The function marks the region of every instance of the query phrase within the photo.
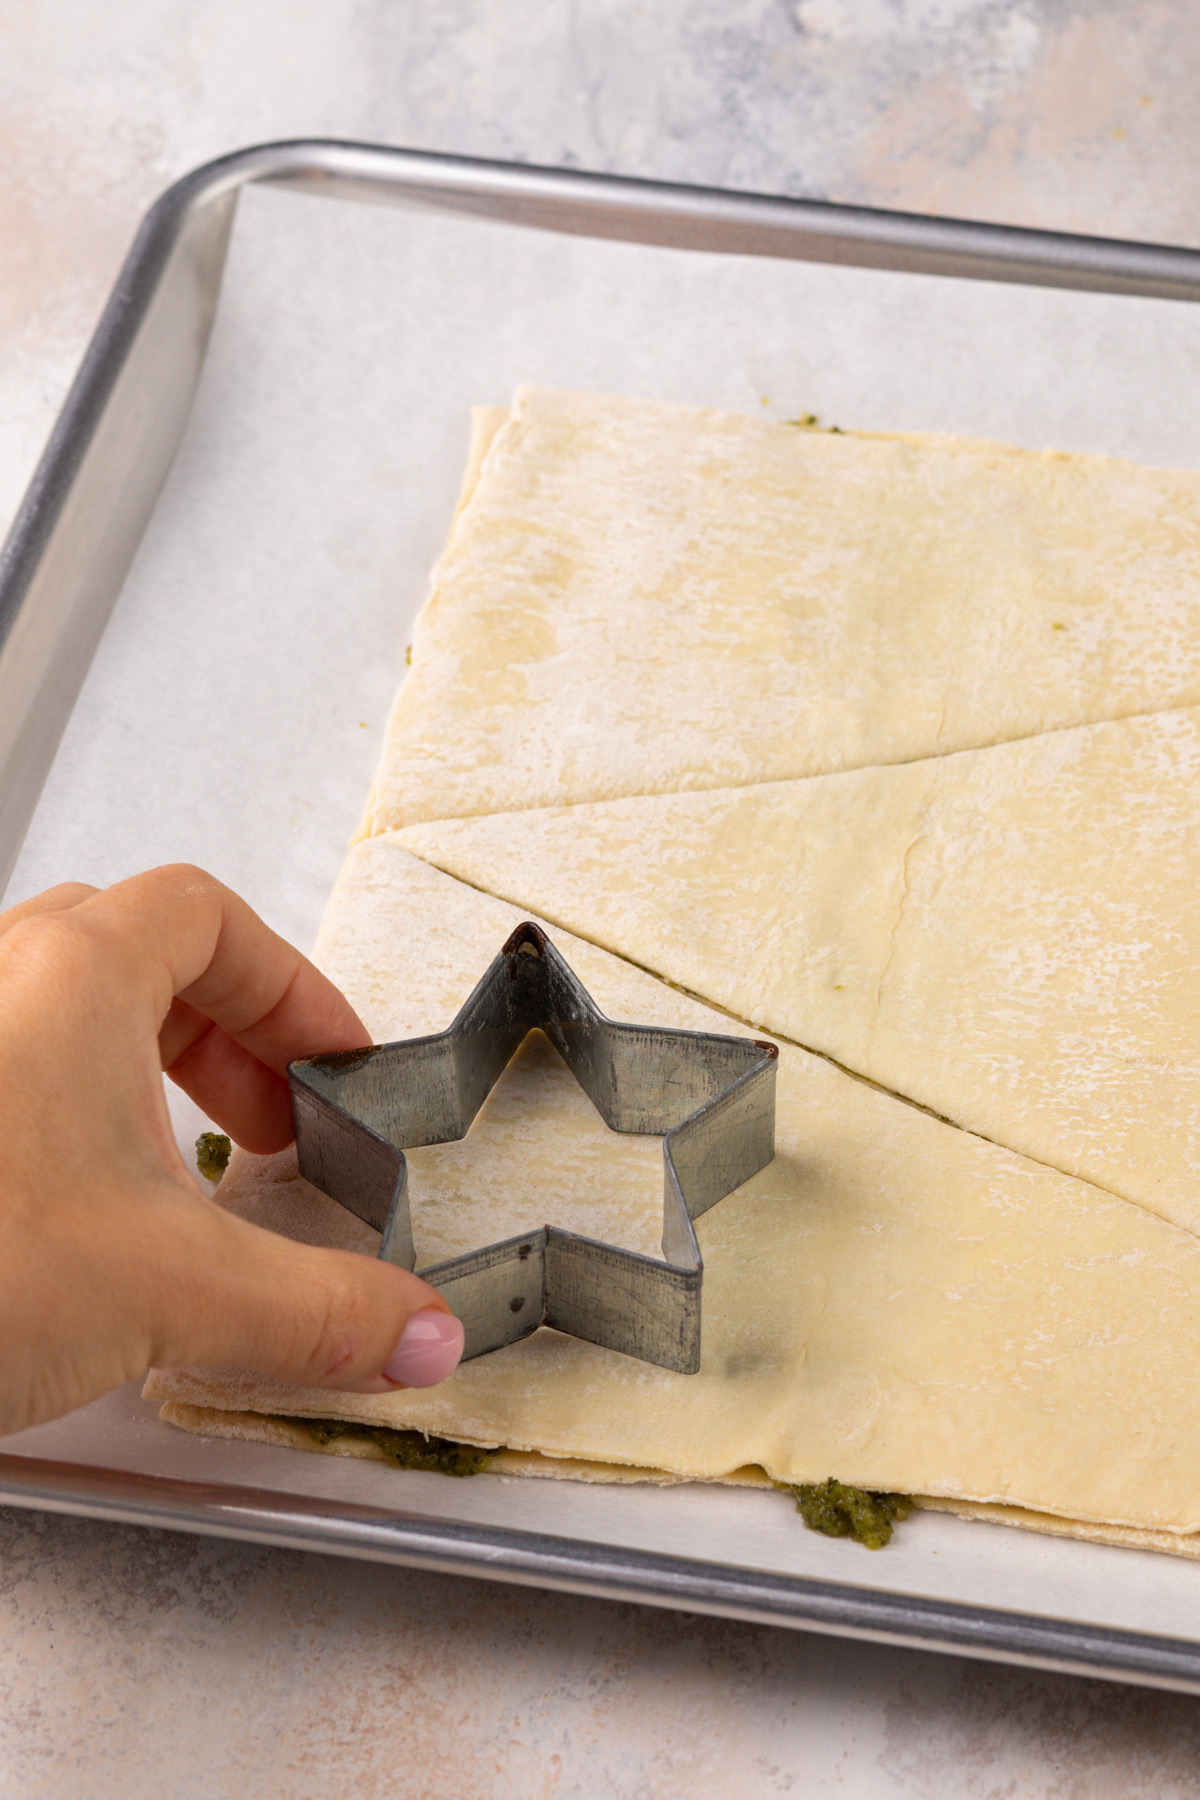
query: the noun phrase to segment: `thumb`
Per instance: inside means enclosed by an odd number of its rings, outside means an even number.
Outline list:
[[[435,1385],[451,1374],[462,1357],[464,1329],[438,1291],[414,1274],[361,1254],[302,1245],[245,1221],[208,1199],[189,1208],[189,1231],[174,1234],[170,1267],[163,1267],[160,1252],[151,1271],[152,1359],[157,1368],[233,1364],[291,1384],[362,1393],[383,1393]]]

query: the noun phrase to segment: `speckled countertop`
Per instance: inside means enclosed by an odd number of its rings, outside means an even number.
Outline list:
[[[0,11],[0,530],[6,526],[139,216],[161,186],[200,160],[258,138],[334,135],[1194,244],[1199,243],[1200,12],[1184,0],[532,0],[257,0],[194,0],[185,8],[151,0],[10,0]],[[1166,1799],[1200,1794],[1200,1704],[1188,1699],[485,1584],[45,1516],[0,1510],[0,1797],[296,1796],[632,1797],[796,1795]]]

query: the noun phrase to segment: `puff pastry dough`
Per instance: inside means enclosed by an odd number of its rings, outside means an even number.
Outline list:
[[[769,780],[923,757],[1089,721],[1200,701],[1200,474],[1150,469],[1112,459],[1029,452],[969,439],[829,434],[697,408],[522,388],[502,425],[493,409],[479,417],[463,501],[414,636],[412,668],[394,710],[363,834],[428,819]]]
[[[346,1416],[506,1447],[506,1469],[595,1479],[844,1480],[1007,1523],[1196,1555],[1200,1551],[1199,1060],[1193,1050],[1200,926],[1193,801],[1200,748],[1200,476],[959,440],[822,434],[694,409],[523,389],[510,412],[480,410],[451,540],[434,577],[359,843],[333,896],[316,954],[379,1038],[443,1028],[516,919],[536,913],[611,1015],[727,1030],[729,1013],[782,1034],[777,1160],[699,1223],[706,1264],[704,1367],[685,1378],[546,1332],[465,1367],[439,1389],[374,1398],[286,1388],[239,1370],[152,1373],[146,1389],[186,1429],[281,1439],[279,1415]],[[658,1145],[608,1133],[544,1043],[530,1039],[462,1144],[412,1152],[415,1226],[424,1263],[553,1217],[653,1253],[661,1218]],[[264,1226],[373,1253],[374,1234],[303,1182],[291,1156],[235,1159],[221,1195]]]
[[[1131,1205],[944,1124],[801,1050],[781,1049],[776,1161],[699,1222],[705,1264],[703,1369],[693,1377],[675,1375],[548,1331],[467,1365],[438,1389],[372,1397],[288,1388],[248,1373],[206,1370],[151,1375],[148,1396],[212,1412],[353,1417],[586,1462],[654,1468],[679,1477],[730,1478],[750,1464],[781,1480],[821,1480],[830,1472],[859,1485],[1010,1507],[1176,1537],[1200,1530],[1200,1492],[1194,1449],[1200,1433],[1200,1240]],[[567,1079],[548,1107],[542,1073],[515,1064],[448,1165],[440,1149],[411,1153],[419,1260],[541,1220],[542,1195],[577,1189],[581,1223],[631,1239],[661,1217],[656,1145],[609,1134]],[[519,912],[428,867],[385,836],[357,846],[332,899],[317,955],[378,1036],[443,1026]],[[369,1230],[299,1180],[290,1156],[238,1160],[221,1189],[245,1216],[293,1235],[372,1250]],[[591,945],[554,933],[567,958],[609,1014],[695,1028],[727,1027],[725,1018]],[[591,1164],[578,1153],[590,1132],[600,1152]]]

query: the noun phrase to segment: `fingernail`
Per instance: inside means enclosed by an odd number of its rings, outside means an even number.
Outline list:
[[[464,1346],[464,1329],[459,1319],[438,1309],[426,1308],[415,1313],[409,1318],[397,1347],[381,1372],[387,1380],[413,1388],[430,1387],[446,1379],[459,1364]]]

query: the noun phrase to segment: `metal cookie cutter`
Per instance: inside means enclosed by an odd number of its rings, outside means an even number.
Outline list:
[[[548,1225],[422,1270],[421,1275],[439,1288],[465,1326],[465,1359],[526,1337],[542,1324],[666,1368],[694,1374],[700,1363],[702,1261],[692,1221],[773,1160],[777,1047],[768,1043],[722,1035],[613,1022],[605,1017],[537,924],[525,921],[513,932],[445,1032],[289,1065],[300,1173],[383,1235],[380,1257],[412,1270],[415,1260],[403,1149],[461,1139],[529,1030],[543,1030],[611,1129],[664,1137],[663,1262]]]

